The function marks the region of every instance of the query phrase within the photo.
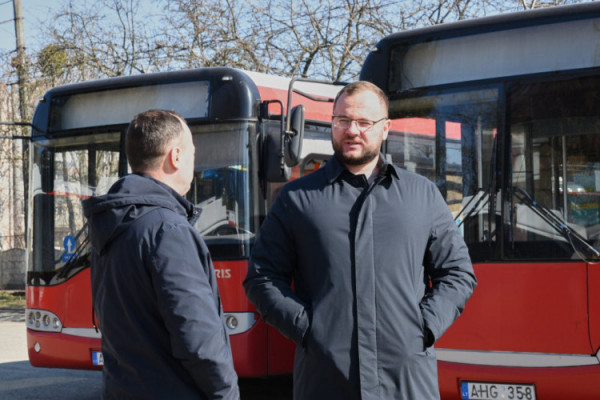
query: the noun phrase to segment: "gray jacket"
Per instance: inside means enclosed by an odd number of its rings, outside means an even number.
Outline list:
[[[379,176],[370,186],[365,177],[352,175],[333,157],[325,167],[284,187],[265,220],[253,252],[244,286],[248,296],[266,321],[298,344],[294,372],[294,399],[439,399],[436,361],[433,342],[440,337],[461,313],[476,284],[467,248],[446,204],[435,185],[423,177],[388,164],[383,165]]]

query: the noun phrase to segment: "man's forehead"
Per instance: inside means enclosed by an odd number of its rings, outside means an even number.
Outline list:
[[[341,105],[346,106],[349,102],[355,105],[359,105],[365,108],[385,108],[385,104],[383,102],[376,93],[370,90],[367,89],[359,91],[349,94],[350,93],[345,93],[340,97],[335,105],[334,109]]]

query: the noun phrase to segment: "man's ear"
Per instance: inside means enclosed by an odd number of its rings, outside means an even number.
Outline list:
[[[382,139],[385,140],[387,139],[389,131],[391,128],[392,121],[389,119],[387,119],[384,123],[382,135]]]
[[[174,146],[169,152],[169,159],[171,167],[176,170],[180,168],[181,160],[181,148],[178,146]]]

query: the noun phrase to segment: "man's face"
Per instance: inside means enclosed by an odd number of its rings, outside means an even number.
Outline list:
[[[360,166],[368,163],[378,157],[382,142],[387,138],[390,122],[386,118],[387,110],[375,93],[365,90],[351,95],[343,94],[338,100],[334,108],[333,115],[354,120],[362,120],[379,121],[366,130],[360,128],[357,122],[352,121],[348,127],[344,128],[332,126],[332,143],[336,157],[345,165]]]
[[[180,178],[180,189],[178,189],[178,194],[185,195],[189,190],[194,177],[195,155],[195,147],[193,141],[191,132],[187,124],[182,122],[183,130],[180,139],[180,172],[179,170]]]

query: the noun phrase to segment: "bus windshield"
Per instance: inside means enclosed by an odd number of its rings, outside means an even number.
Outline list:
[[[33,214],[33,249],[29,264],[28,285],[54,284],[68,278],[89,265],[89,253],[86,221],[83,215],[81,200],[90,197],[104,194],[119,177],[119,164],[120,132],[84,135],[33,142],[32,190],[34,206]]]
[[[28,284],[33,285],[56,284],[67,279],[90,265],[87,225],[82,211],[81,200],[93,196],[105,194],[126,169],[120,172],[120,132],[84,135],[34,142],[33,163],[34,243],[28,275]],[[249,211],[249,182],[248,173],[249,155],[247,146],[249,122],[212,125],[191,125],[196,152],[195,178],[186,197],[203,210],[195,226],[204,238],[214,260],[247,257],[254,229]]]
[[[197,125],[191,127],[196,153],[195,172],[193,182],[187,198],[203,210],[195,226],[204,238],[213,259],[236,259],[248,256],[250,242],[254,235],[254,229],[250,212],[250,189],[248,169],[249,165],[248,130],[251,123],[227,123],[216,125]]]

